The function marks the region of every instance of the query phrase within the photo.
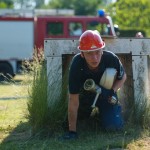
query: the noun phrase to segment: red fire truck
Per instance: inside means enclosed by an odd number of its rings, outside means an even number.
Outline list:
[[[6,74],[10,74],[8,75],[13,76],[19,72],[22,61],[26,60],[27,59],[32,59],[32,56],[34,48],[43,48],[44,42],[44,38],[79,38],[79,37],[85,30],[90,29],[96,29],[100,32],[102,36],[115,36],[115,34],[112,22],[110,16],[104,15],[102,15],[98,16],[46,16],[24,17],[0,16],[0,80],[4,80],[3,75],[10,77]]]

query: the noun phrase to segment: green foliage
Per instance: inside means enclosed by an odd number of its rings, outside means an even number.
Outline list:
[[[29,91],[29,96],[30,96],[28,104],[29,118],[30,123],[32,127],[33,132],[35,132],[40,129],[42,128],[47,124],[45,124],[47,121],[48,106],[47,103],[47,84],[46,69],[44,63],[43,65],[37,66],[33,72],[33,80],[31,86],[31,91]]]
[[[75,11],[75,15],[96,15],[97,11],[98,10],[101,3],[101,0],[81,0],[83,1],[75,0],[71,0],[67,1],[65,0],[51,0],[48,5],[47,8],[61,9],[65,8],[66,9],[74,9]]]
[[[66,74],[63,78],[63,82],[60,80],[59,79],[58,71],[56,75],[55,73],[55,81],[48,86],[48,109],[49,117],[48,124],[50,125],[49,127],[51,131],[56,131],[61,130],[63,129],[63,125],[67,120],[67,105],[68,101],[67,90],[68,92],[67,88],[68,86]],[[49,76],[49,80],[51,80],[51,76]]]
[[[36,0],[36,8],[41,8],[44,4],[44,0]]]
[[[3,2],[0,2],[0,8],[7,8],[7,4]]]
[[[43,54],[34,54],[34,60],[32,63],[28,63],[28,65],[27,65],[33,77],[33,81],[32,81],[30,90],[29,91],[29,97],[28,106],[29,116],[28,114],[29,121],[32,127],[32,133],[35,134],[39,132],[47,130],[52,133],[61,129],[63,124],[66,120],[67,112],[67,100],[66,96],[67,92],[67,84],[65,78],[63,81],[66,83],[64,84],[60,83],[57,78],[58,73],[56,71],[56,82],[51,83],[53,84],[48,85],[48,81],[49,77],[52,77],[50,75],[47,77],[46,63],[44,59]],[[61,84],[62,84],[62,90],[60,90]]]
[[[36,3],[36,6],[34,7],[38,8],[42,8],[42,7],[44,4],[44,0],[9,0],[7,1],[12,1],[12,2],[20,5],[22,9],[23,8],[30,8],[32,4],[32,3]],[[6,0],[4,0],[4,1],[5,1]]]
[[[0,8],[13,8],[13,0],[0,0]]]
[[[150,121],[150,108],[149,99],[145,99],[142,97],[138,97],[140,98],[136,101],[138,102],[134,102],[131,107],[129,122],[131,124],[133,123],[134,125],[141,126],[143,128],[149,129]]]
[[[74,3],[75,9],[75,14],[78,15],[96,15],[98,9],[101,2],[101,0],[89,0],[91,1],[87,0],[82,0],[82,4],[81,1],[76,0]]]
[[[134,30],[130,29],[131,30],[119,30],[119,34],[120,32],[119,37],[135,37],[136,33],[140,31],[143,35],[145,38],[146,36],[146,34],[144,30],[140,30],[132,29]]]
[[[150,19],[150,4],[149,0],[120,0],[115,3],[111,5],[107,8],[107,11],[109,11],[113,19],[113,23],[114,22],[119,25],[120,29],[137,29],[141,30],[141,29],[145,31],[149,37],[150,35],[149,25]]]

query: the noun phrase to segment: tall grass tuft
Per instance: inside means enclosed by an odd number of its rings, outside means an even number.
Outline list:
[[[133,104],[133,108],[131,114],[131,122],[135,124],[136,125],[140,125],[141,127],[149,129],[150,121],[150,105],[149,101],[150,99],[146,99],[146,98],[144,99],[143,97],[139,97],[138,101]]]
[[[29,113],[28,118],[30,123],[32,127],[32,132],[34,133],[41,129],[45,126],[45,122],[47,119],[48,108],[47,103],[47,81],[46,70],[46,66],[44,60],[43,54],[41,52],[40,59],[38,53],[34,53],[34,58],[32,62],[25,62],[25,66],[29,72],[32,76],[32,82],[30,83],[29,94],[28,109]]]
[[[49,119],[48,124],[49,122],[49,127],[55,131],[59,130],[58,129],[62,130],[63,128],[62,124],[63,125],[66,121],[67,117],[67,108],[68,98],[67,94],[68,88],[67,89],[68,82],[67,84],[68,80],[67,73],[63,76],[62,81],[60,75],[57,73],[55,77],[55,81],[48,86],[48,105]],[[50,76],[49,79],[50,80],[51,80]]]
[[[62,129],[62,124],[66,121],[67,115],[67,78],[68,77],[64,76],[63,83],[57,79],[58,75],[56,72],[56,81],[49,85],[48,82],[51,78],[51,74],[47,75],[46,62],[42,54],[38,55],[36,54],[35,53],[33,62],[27,63],[26,64],[27,68],[29,68],[30,72],[33,77],[33,79],[29,90],[29,94],[28,109],[29,113],[28,118],[32,128],[32,134],[36,134],[41,133],[46,131],[48,133],[56,133],[54,132],[59,130],[57,129]]]

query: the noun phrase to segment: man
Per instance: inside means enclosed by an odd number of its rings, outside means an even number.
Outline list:
[[[79,97],[81,89],[85,89],[84,85],[87,80],[90,79],[100,88],[100,92],[97,100],[95,105],[98,107],[101,115],[102,123],[103,128],[108,129],[121,129],[123,126],[123,121],[121,115],[121,109],[118,103],[118,100],[116,92],[124,83],[126,79],[126,75],[123,67],[118,57],[113,53],[109,51],[104,51],[103,49],[105,46],[105,42],[103,42],[101,36],[97,30],[87,30],[80,36],[78,49],[80,50],[80,53],[74,56],[70,67],[69,78],[69,97],[68,110],[69,132],[62,138],[67,139],[72,139],[77,138],[77,122],[79,106],[80,102]],[[94,100],[94,98],[93,101],[90,100],[89,108]],[[89,114],[86,116],[89,117]],[[109,81],[111,84],[110,86]],[[79,107],[85,107],[84,106]],[[111,76],[112,73],[112,78]]]
[[[143,32],[137,32],[135,36],[137,38],[143,38],[144,37],[142,33]]]

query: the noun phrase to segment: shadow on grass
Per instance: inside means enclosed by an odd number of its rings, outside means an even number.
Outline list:
[[[92,129],[89,129],[89,125],[87,123],[89,122],[82,122],[82,125],[80,126],[80,130],[78,131],[79,135],[79,139],[75,141],[67,141],[63,142],[58,140],[58,137],[62,135],[63,133],[50,134],[48,130],[45,130],[41,131],[35,135],[31,135],[31,128],[29,124],[30,123],[21,123],[12,131],[9,134],[2,142],[0,146],[0,149],[3,150],[11,149],[15,150],[26,149],[45,149],[45,150],[61,148],[61,150],[77,150],[75,149],[82,150],[106,150],[113,149],[122,150],[126,148],[128,144],[137,139],[141,136],[142,130],[141,128],[136,127],[126,127],[123,131],[119,132],[111,132],[99,130],[96,124],[93,124]]]
[[[50,136],[48,136],[48,130],[47,132],[43,131],[45,132],[42,131],[34,135],[32,135],[31,130],[31,128],[28,122],[24,123],[20,123],[16,128],[9,132],[8,136],[5,137],[7,138],[4,138],[0,145],[0,150],[8,150],[6,149],[11,150],[9,149],[15,150],[26,149],[28,150],[33,148],[40,149],[42,148],[39,148],[43,146],[43,142],[44,142],[50,139]],[[36,146],[38,142],[39,144],[39,140],[41,144],[37,147]],[[6,134],[7,133],[3,133],[6,131],[2,131],[2,133]]]
[[[30,133],[30,128],[28,123],[20,123],[15,129],[11,131],[11,129],[7,129],[7,131],[2,131],[2,135],[6,136],[3,140],[0,146],[0,149],[16,149],[18,147],[19,149],[19,145],[23,143],[29,139],[31,134]],[[6,137],[7,132],[9,132],[7,136]]]
[[[57,142],[60,142],[56,140],[55,136],[51,134],[48,130],[44,129],[33,135],[32,134],[31,126],[30,126],[28,122],[25,123],[20,123],[16,128],[9,132],[8,136],[4,138],[0,145],[0,150],[10,150],[10,149],[14,150],[18,150],[23,149],[23,150],[36,149],[40,150],[43,149],[49,149],[49,146],[50,148],[52,143],[53,147],[57,146]],[[6,131],[0,131],[1,133]],[[50,141],[51,138],[51,143]],[[9,130],[8,128],[7,130]]]

